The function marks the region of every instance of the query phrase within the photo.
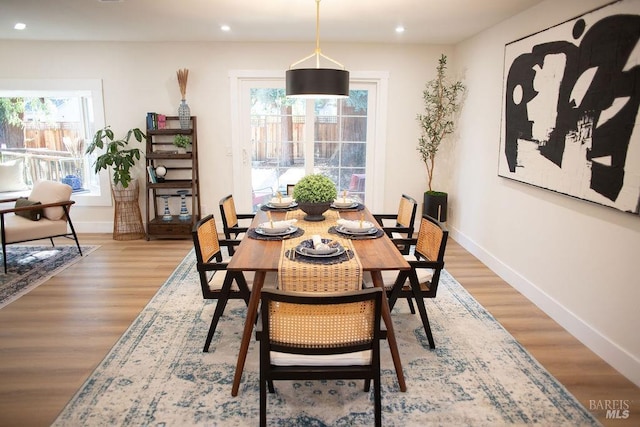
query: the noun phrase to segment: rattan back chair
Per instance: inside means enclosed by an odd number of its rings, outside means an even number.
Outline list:
[[[223,231],[226,239],[241,239],[248,230],[248,226],[244,226],[240,224],[240,220],[247,219],[253,219],[255,215],[254,213],[242,214],[237,213],[233,197],[231,194],[222,198],[219,202],[219,204],[223,226]],[[229,247],[230,253],[232,256],[234,252],[234,247]]]
[[[398,298],[414,298],[431,348],[435,348],[435,345],[424,302],[424,298],[436,298],[440,276],[445,264],[444,258],[448,235],[448,231],[443,224],[434,218],[424,214],[421,219],[419,232],[417,239],[394,239],[397,243],[415,245],[415,252],[411,255],[404,255],[412,269],[399,272],[396,276],[383,271],[383,281],[388,291],[389,305],[392,310]]]
[[[403,193],[399,202],[398,212],[394,214],[374,214],[374,217],[388,236],[397,239],[410,239],[413,237],[417,207],[417,201],[413,198]],[[397,244],[399,250],[404,254],[408,254],[410,250],[410,246]],[[389,224],[390,220],[393,220],[394,224]]]
[[[305,293],[266,289],[262,290],[261,318],[255,336],[260,342],[260,426],[266,426],[267,389],[274,394],[273,380],[284,380],[365,379],[364,390],[369,391],[371,380],[374,385],[374,417],[376,426],[381,426],[380,340],[386,338],[386,330],[380,328],[381,307],[383,294],[380,287],[339,293]]]
[[[250,291],[249,285],[252,277],[247,276],[249,283],[241,271],[227,271],[227,266],[230,258],[223,256],[222,247],[230,248],[240,243],[238,240],[219,239],[215,221],[213,215],[208,215],[197,222],[193,227],[192,234],[203,298],[217,300],[213,317],[209,329],[203,351],[207,353],[219,320],[223,313],[229,299],[243,299],[248,306]]]

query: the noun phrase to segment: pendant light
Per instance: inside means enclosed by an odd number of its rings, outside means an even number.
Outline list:
[[[320,0],[316,0],[316,47],[314,52],[310,55],[292,64],[286,72],[286,96],[294,98],[349,98],[349,72],[345,70],[343,65],[321,53],[319,42],[319,18]],[[315,57],[316,68],[302,68],[294,69],[298,64]],[[320,68],[320,57],[321,57],[339,66],[339,69],[331,68]]]

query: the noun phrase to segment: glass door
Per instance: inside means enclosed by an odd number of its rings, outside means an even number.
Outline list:
[[[341,195],[344,190],[365,202],[369,196],[366,177],[373,175],[373,125],[376,120],[373,116],[376,85],[371,83],[351,84],[350,98],[341,100],[331,99],[287,99],[285,95],[284,82],[248,80],[241,82],[239,91],[240,137],[234,150],[242,161],[234,161],[234,196],[243,208],[256,210],[278,192],[286,195],[288,185],[295,184],[302,176],[312,173],[321,173],[330,177],[335,183]]]

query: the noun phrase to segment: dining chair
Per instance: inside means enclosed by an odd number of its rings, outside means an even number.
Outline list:
[[[373,216],[382,228],[385,233],[391,238],[400,239],[410,239],[413,237],[415,220],[417,208],[417,200],[403,193],[400,199],[397,213],[393,214],[374,214]],[[409,246],[399,244],[398,247],[402,254],[408,254],[410,249]]]
[[[3,257],[4,272],[7,273],[7,257],[6,246],[11,244],[44,239],[49,239],[54,247],[53,237],[65,237],[74,240],[81,257],[82,251],[70,215],[70,208],[76,202],[70,199],[73,190],[69,185],[53,181],[37,181],[27,198],[11,198],[0,200],[0,204],[14,205],[0,210],[0,233]]]
[[[435,344],[429,322],[423,298],[436,298],[440,276],[445,264],[444,257],[449,232],[441,222],[423,213],[417,238],[409,239],[393,239],[395,243],[399,243],[407,245],[416,245],[413,254],[403,255],[410,265],[411,269],[398,272],[394,271],[382,271],[382,279],[388,296],[389,306],[392,310],[398,298],[413,298],[416,303],[430,347],[435,349]],[[373,285],[370,275],[365,275],[365,288]]]
[[[417,201],[413,198],[403,193],[400,199],[397,213],[391,214],[372,214],[387,235],[393,239],[413,239],[415,219],[417,208]],[[408,255],[411,249],[411,245],[395,240],[396,246],[403,255]],[[415,314],[415,310],[411,296],[406,298],[411,314]]]
[[[194,226],[192,232],[195,253],[197,261],[197,268],[204,300],[217,300],[215,309],[204,346],[203,352],[208,352],[215,330],[229,299],[243,299],[248,306],[251,286],[254,274],[250,271],[245,274],[240,271],[230,271],[226,269],[231,257],[223,253],[223,248],[228,249],[239,244],[239,240],[224,239],[219,240],[214,215],[208,215],[197,222]],[[271,279],[265,282],[265,286],[273,286],[275,274],[271,274]]]
[[[219,202],[220,209],[223,226],[223,231],[226,239],[235,239],[233,240],[241,239],[248,230],[248,226],[239,224],[241,220],[252,220],[255,216],[254,212],[245,214],[241,213],[237,213],[233,197],[231,194],[222,198]],[[234,247],[229,247],[229,252],[232,256],[234,252]]]
[[[305,293],[266,289],[261,294],[262,301],[260,317],[256,331],[256,338],[260,343],[260,426],[266,426],[267,391],[275,393],[273,380],[364,379],[364,391],[369,392],[373,380],[375,426],[381,426],[380,339],[386,338],[386,330],[381,328],[382,288],[372,288],[340,293],[325,293],[319,292]]]

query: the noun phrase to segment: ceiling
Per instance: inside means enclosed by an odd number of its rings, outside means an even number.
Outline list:
[[[0,39],[25,40],[111,41],[232,41],[269,42],[314,41],[316,24],[316,0],[45,0],[0,0]],[[330,42],[423,43],[431,44],[455,44],[518,13],[539,3],[544,0],[321,0],[320,5],[320,40]],[[24,31],[13,30],[15,22],[24,22],[27,26]],[[405,27],[405,32],[400,34],[394,31],[399,24]],[[224,23],[232,29],[224,33],[220,28]]]

